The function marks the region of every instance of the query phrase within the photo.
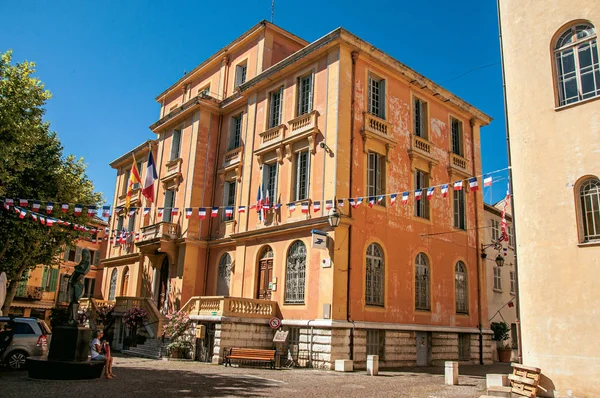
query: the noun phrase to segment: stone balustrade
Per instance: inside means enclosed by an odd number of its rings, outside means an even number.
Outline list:
[[[277,303],[272,301],[256,299],[216,296],[194,296],[180,310],[187,312],[189,316],[222,316],[269,319],[276,315]]]
[[[301,133],[312,130],[317,128],[317,117],[318,113],[315,109],[312,112],[299,116],[289,121],[288,122],[289,129],[290,131],[289,135],[301,134]]]
[[[276,141],[284,139],[285,129],[286,125],[278,125],[263,132],[258,135],[261,137],[261,145],[268,145]]]
[[[432,150],[431,145],[431,143],[427,140],[418,136],[414,135],[413,136],[413,149],[417,150],[426,154],[431,155]]]
[[[389,138],[391,131],[391,123],[367,112],[364,112],[364,130],[368,132],[384,136]]]
[[[467,167],[468,165],[467,160],[462,157],[462,156],[452,153],[451,154],[451,165],[452,167],[457,168],[462,171],[467,171]]]
[[[224,167],[227,167],[241,162],[243,154],[243,146],[241,146],[230,150],[224,154]]]
[[[179,236],[179,225],[174,223],[164,222],[161,222],[153,224],[141,228],[142,230],[141,242],[147,241],[158,238],[162,238],[177,239]]]

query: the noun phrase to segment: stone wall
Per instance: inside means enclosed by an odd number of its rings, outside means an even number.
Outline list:
[[[459,361],[458,338],[458,333],[443,333],[433,332],[431,342],[431,365],[436,366],[444,366],[444,361]]]
[[[399,367],[416,366],[416,333],[412,331],[405,331],[385,330],[385,349],[383,358],[380,358],[379,367]],[[354,369],[366,369],[367,349],[366,335],[367,331],[363,329],[354,329]]]
[[[274,345],[272,341],[275,333],[267,324],[253,324],[241,323],[223,322],[215,324],[215,336],[212,362],[220,364],[223,362],[223,350],[234,347],[265,349],[273,349]]]
[[[492,339],[492,335],[488,334],[483,334],[483,360],[484,364],[493,364],[492,353],[496,348],[496,343]],[[475,334],[471,334],[471,362],[475,364],[479,364],[479,335]]]
[[[346,329],[320,329],[300,328],[300,338],[298,358],[298,365],[304,367],[310,367],[329,370],[334,368],[335,360],[340,359],[349,359],[350,330]]]

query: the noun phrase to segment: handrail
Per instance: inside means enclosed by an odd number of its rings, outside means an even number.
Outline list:
[[[187,313],[190,316],[231,316],[251,318],[259,318],[268,319],[276,315],[277,309],[277,302],[268,300],[244,298],[217,296],[196,296],[191,298],[180,310]]]

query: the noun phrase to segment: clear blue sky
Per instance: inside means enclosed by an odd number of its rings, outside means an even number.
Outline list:
[[[37,74],[54,95],[48,104],[46,118],[58,133],[67,153],[83,156],[88,164],[88,172],[98,191],[103,192],[108,203],[112,203],[116,173],[107,164],[147,139],[156,137],[147,127],[159,118],[159,107],[154,98],[179,78],[262,19],[270,19],[271,0],[189,1],[101,1],[34,1],[30,2],[4,1],[0,8],[5,16],[0,37],[0,52],[12,48],[14,61],[30,60],[37,63]],[[341,26],[411,67],[493,117],[493,124],[482,129],[482,155],[484,172],[506,167],[507,161],[496,2],[479,0],[410,2],[406,1],[290,1],[276,0],[274,23],[310,42]],[[485,201],[499,200],[505,195],[506,177],[504,172],[504,181],[494,185],[492,196],[486,189]]]

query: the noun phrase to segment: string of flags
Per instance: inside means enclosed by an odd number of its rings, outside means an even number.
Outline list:
[[[353,208],[357,208],[366,202],[369,207],[379,204],[385,204],[388,197],[390,206],[394,205],[399,198],[405,206],[410,200],[411,196],[417,201],[433,199],[439,190],[441,198],[447,198],[450,190],[455,191],[468,190],[472,192],[479,190],[479,179],[482,179],[484,187],[491,187],[494,181],[492,175],[509,169],[505,168],[463,180],[426,187],[418,188],[413,191],[386,193],[373,196],[333,199],[323,201],[314,201],[306,200],[299,203],[301,213],[309,214],[311,203],[313,212],[319,212],[323,206],[327,211],[337,207],[344,207],[346,201]],[[260,185],[256,203],[249,206],[243,205],[237,206],[237,213],[244,213],[248,210],[255,210],[260,213],[271,209],[278,210],[284,206],[292,213],[297,210],[297,202],[291,202],[286,204],[276,203],[271,203],[268,190],[264,196]],[[220,211],[224,211],[226,217],[232,217],[236,210],[234,206],[214,206],[210,207],[190,207],[183,209],[186,220],[196,216],[202,220],[209,216],[213,218],[218,216]],[[19,203],[20,208],[26,208],[31,204],[31,212],[38,213],[44,210],[49,215],[53,214],[55,207],[55,203],[36,200],[22,199],[0,198],[6,210],[15,206],[15,200]],[[78,217],[85,213],[89,217],[97,216],[99,207],[92,205],[73,204],[73,214]],[[133,207],[117,206],[114,210],[115,216],[124,210],[129,217],[134,216],[140,208],[144,217],[149,215],[151,207]],[[157,207],[158,218],[163,218],[165,212],[170,212],[173,217],[178,216],[180,212],[179,207]],[[101,206],[102,217],[108,218],[111,214],[111,206]],[[60,203],[60,212],[67,213],[71,208],[72,203]]]

